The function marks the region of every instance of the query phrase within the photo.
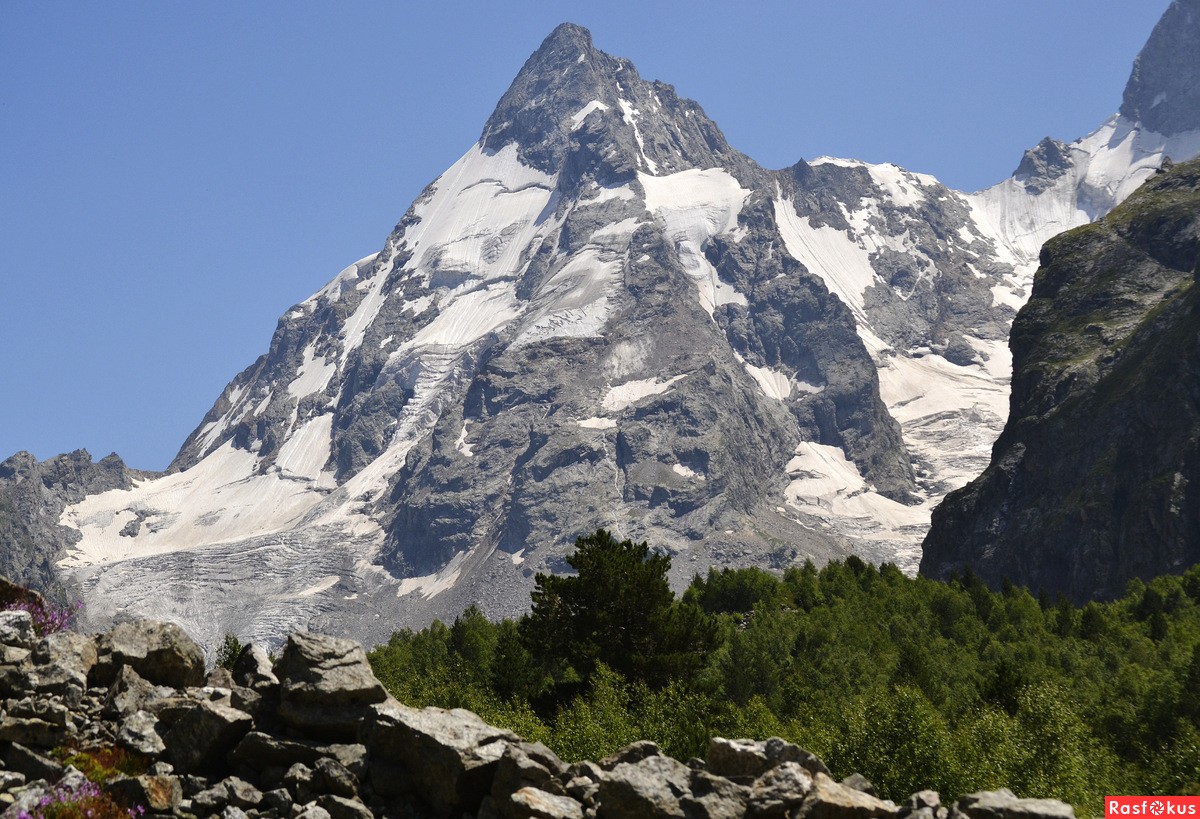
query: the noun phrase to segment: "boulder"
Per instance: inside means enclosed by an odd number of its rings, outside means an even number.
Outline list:
[[[267,654],[260,646],[253,644],[248,644],[243,649],[236,660],[232,671],[232,678],[236,684],[253,690],[260,693],[278,687],[279,681],[272,669],[272,664]]]
[[[194,701],[189,709],[175,720],[163,738],[167,757],[178,772],[188,774],[202,773],[218,769],[225,761],[226,754],[234,748],[251,727],[252,718],[245,713],[229,707],[205,701]]]
[[[386,692],[374,676],[362,647],[351,640],[306,633],[296,633],[291,635],[275,670],[280,682],[279,718],[290,727],[302,733],[326,739],[353,739],[369,707],[386,699]]]
[[[150,757],[156,757],[165,752],[166,747],[159,733],[158,719],[146,711],[138,710],[127,716],[120,724],[116,739],[118,745],[128,750]]]
[[[651,754],[635,762],[618,763],[601,776],[597,798],[599,819],[632,819],[636,817],[650,819],[683,819],[685,815],[682,804],[683,797],[690,795],[692,770],[682,763],[669,757]]]
[[[490,790],[497,766],[508,745],[521,741],[510,732],[489,725],[473,713],[459,709],[449,711],[437,708],[413,709],[390,699],[372,706],[363,729],[363,740],[371,759],[370,778],[375,791],[384,798],[406,795],[420,802],[435,816],[455,819],[464,813],[475,813]]]
[[[171,688],[153,685],[141,677],[132,667],[124,666],[119,669],[108,691],[102,706],[102,714],[110,718],[126,716],[140,710],[146,710],[153,702],[173,696],[175,692]]]
[[[785,762],[797,763],[813,774],[822,773],[829,776],[831,772],[819,758],[793,744],[779,738],[772,738],[765,741],[760,741],[715,737],[710,742],[705,767],[712,773],[734,779],[754,780],[772,768]]]
[[[33,648],[37,641],[31,614],[27,611],[18,609],[0,611],[0,643],[9,646],[28,650]]]
[[[597,763],[602,770],[611,771],[619,764],[634,764],[646,758],[661,755],[661,751],[658,745],[652,741],[642,740],[631,744],[622,748],[611,755],[601,760]]]
[[[791,814],[792,810],[801,805],[813,786],[813,778],[807,769],[795,762],[785,762],[769,770],[752,783],[747,803],[746,816],[750,819],[783,819]]]
[[[1050,799],[1018,798],[1010,789],[1002,788],[996,791],[978,792],[961,797],[953,806],[950,812],[951,817],[968,817],[972,819],[1053,819],[1074,819],[1075,815],[1072,806],[1062,801]]]
[[[551,750],[541,743],[518,742],[507,745],[499,760],[494,776],[491,792],[496,804],[502,806],[510,795],[527,786],[536,788],[553,790],[560,794],[566,793],[556,779],[566,771],[566,766]]]
[[[317,759],[313,767],[314,779],[314,785],[318,792],[348,798],[357,797],[359,784],[357,779],[348,768],[336,760],[328,757],[322,757]]]
[[[98,660],[93,670],[95,683],[102,686],[111,685],[122,666],[129,666],[150,683],[178,688],[201,686],[205,678],[204,654],[200,646],[175,624],[149,621],[120,623],[98,639]]]
[[[817,773],[813,778],[813,786],[796,814],[807,819],[889,819],[897,816],[899,812],[894,803],[882,800],[835,781],[824,773]]]
[[[372,812],[358,800],[331,794],[323,794],[317,798],[316,803],[317,807],[326,811],[332,819],[374,819]]]
[[[584,815],[582,806],[572,798],[552,794],[534,787],[524,787],[512,793],[502,811],[502,815],[516,819],[583,819]]]
[[[178,777],[167,775],[143,775],[136,777],[120,777],[105,784],[104,789],[120,803],[130,805],[142,805],[151,813],[172,813],[182,800],[182,788]]]
[[[31,659],[34,664],[40,666],[49,666],[65,671],[71,680],[82,688],[86,689],[89,674],[99,658],[96,641],[92,636],[69,631],[60,631],[47,636],[37,643],[33,650]]]
[[[728,779],[703,771],[691,769],[690,792],[681,799],[681,806],[685,815],[691,819],[744,819],[749,789]]]

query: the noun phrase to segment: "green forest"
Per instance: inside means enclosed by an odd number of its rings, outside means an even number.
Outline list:
[[[650,738],[679,760],[704,755],[709,737],[785,738],[820,755],[837,776],[864,773],[882,797],[901,800],[924,787],[948,796],[1004,786],[1023,796],[1054,797],[1073,803],[1080,816],[1101,816],[1104,794],[1200,793],[1200,567],[1145,583],[1133,580],[1120,600],[1079,606],[1008,585],[995,592],[969,573],[948,583],[906,576],[889,563],[876,568],[854,557],[816,569],[810,562],[777,575],[758,569],[712,570],[677,597],[668,587],[669,556],[602,531],[576,541],[570,576],[537,575],[529,614],[494,624],[472,607],[451,623],[399,632],[369,655],[376,674],[394,696],[410,705],[470,708],[488,721],[547,744],[566,760],[598,759],[633,741]]]

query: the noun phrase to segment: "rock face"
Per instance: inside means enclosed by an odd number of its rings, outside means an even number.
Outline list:
[[[1200,134],[1157,134],[1125,116],[1076,143],[1045,142],[1029,153],[1014,179],[975,195],[950,190],[933,178],[895,167],[825,157],[770,171],[734,149],[698,104],[595,47],[587,30],[565,23],[529,58],[468,152],[418,197],[377,252],[357,262],[279,320],[269,351],[232,381],[181,449],[168,475],[72,500],[58,519],[81,534],[58,565],[85,593],[92,626],[107,627],[121,610],[185,622],[210,647],[228,631],[275,648],[293,630],[333,631],[378,642],[398,627],[454,617],[472,602],[494,617],[524,610],[535,572],[559,570],[575,539],[602,527],[671,552],[676,587],[710,566],[776,566],[855,554],[914,570],[932,504],[980,472],[1009,402],[1007,329],[1025,297],[1042,239],[1103,214],[1157,167],[1167,150],[1178,160],[1200,151]],[[1142,89],[1156,83],[1147,57]]]
[[[1030,302],[1019,314],[1011,334],[1014,363],[1012,414],[984,474],[938,507],[924,549],[921,572],[941,578],[968,567],[994,585],[1005,579],[1080,600],[1119,596],[1129,579],[1179,571],[1200,561],[1200,289],[1196,288],[1200,259],[1200,162],[1190,162],[1159,174],[1105,219],[1047,242]]]
[[[114,453],[95,463],[86,450],[77,451],[39,462],[28,452],[17,453],[0,464],[0,572],[21,584],[42,590],[61,599],[65,593],[54,565],[66,549],[81,538],[78,530],[62,526],[59,519],[66,505],[81,501],[85,496],[113,489],[131,489],[133,477],[146,474],[129,470]]]
[[[1200,72],[1200,3],[1196,0],[1173,0],[1170,7],[1155,28],[1149,41],[1137,57],[1121,106],[1121,114],[1131,119],[1140,121],[1150,130],[1164,134],[1200,130],[1200,89],[1194,79]]]
[[[9,818],[34,805],[54,787],[67,792],[93,787],[77,769],[54,762],[50,751],[68,744],[75,751],[110,749],[115,744],[142,755],[147,772],[103,782],[103,790],[127,807],[141,806],[149,815],[259,818],[425,816],[443,819],[609,819],[754,817],[758,819],[908,819],[945,819],[955,813],[973,819],[1073,819],[1070,806],[1050,800],[1022,800],[1007,791],[972,794],[947,811],[933,792],[916,793],[902,808],[862,791],[862,776],[835,782],[820,759],[784,741],[714,740],[707,760],[682,763],[663,755],[652,742],[639,742],[598,763],[566,764],[548,749],[487,724],[470,711],[411,708],[376,693],[383,691],[364,663],[361,645],[312,634],[293,634],[273,671],[264,671],[254,646],[245,648],[232,679],[221,669],[195,684],[152,686],[126,663],[111,682],[103,682],[103,666],[95,665],[73,692],[39,691],[37,680],[53,653],[39,650],[22,662],[0,664],[4,719],[0,721],[0,807]],[[106,656],[106,646],[130,643],[129,630],[146,636],[173,632],[163,624],[137,622],[98,636],[61,635],[81,655]],[[163,656],[155,674],[191,680],[190,649],[200,650],[186,635],[174,635],[179,650]],[[292,707],[301,691],[305,705],[324,704],[345,717],[355,708],[355,722],[319,725],[306,718],[298,729]],[[21,649],[28,641],[16,630],[0,631],[7,648]]]

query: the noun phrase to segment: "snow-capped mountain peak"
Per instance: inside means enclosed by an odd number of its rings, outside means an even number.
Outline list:
[[[1185,155],[1191,135],[1160,137],[1119,117],[1075,144],[1045,141],[1027,154],[1015,177],[977,195],[951,191],[928,174],[826,157],[770,172],[732,148],[699,106],[594,47],[586,29],[564,23],[529,58],[473,145],[417,198],[381,246],[281,317],[268,352],[232,381],[181,449],[170,474],[69,504],[61,521],[81,534],[61,565],[84,589],[96,617],[115,615],[112,601],[185,622],[213,641],[228,631],[268,642],[293,627],[336,629],[367,640],[478,604],[494,615],[523,608],[534,572],[557,569],[575,537],[603,526],[672,551],[678,583],[710,565],[776,565],[853,553],[915,569],[931,506],[984,468],[1008,402],[1007,328],[1027,293],[1042,238],[1105,211],[1169,148]],[[232,577],[257,580],[232,596]]]

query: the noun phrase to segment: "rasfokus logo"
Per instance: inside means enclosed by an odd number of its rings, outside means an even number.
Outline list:
[[[1200,796],[1105,796],[1105,817],[1127,817],[1131,816],[1150,817],[1170,817],[1179,816],[1200,817]]]

